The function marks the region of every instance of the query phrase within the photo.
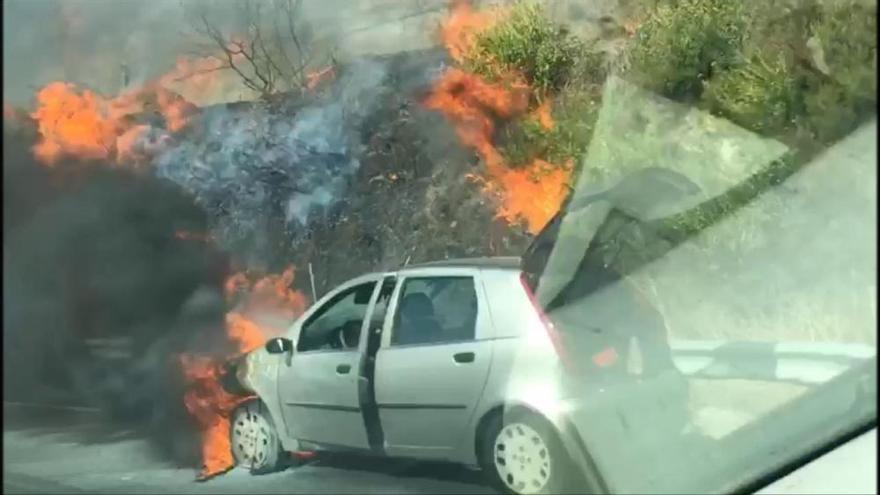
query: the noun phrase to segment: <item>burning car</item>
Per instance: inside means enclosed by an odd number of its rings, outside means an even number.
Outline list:
[[[553,386],[563,364],[554,348],[552,327],[546,324],[522,275],[518,258],[459,259],[409,266],[394,272],[368,274],[348,281],[320,299],[291,326],[286,335],[270,339],[265,346],[250,353],[236,372],[242,385],[258,397],[241,405],[232,415],[231,436],[232,451],[237,463],[259,473],[277,468],[281,451],[358,449],[384,455],[453,461],[479,466],[509,489],[524,492],[563,489],[574,457],[582,456],[560,412],[565,394]]]
[[[625,283],[592,300],[600,302],[608,319],[595,331],[574,333],[565,317],[550,319],[536,296],[537,282],[545,273],[546,247],[555,245],[556,222],[550,223],[523,257],[457,259],[406,266],[398,270],[363,275],[336,287],[297,319],[288,330],[242,358],[235,370],[238,393],[257,397],[242,402],[231,414],[231,450],[237,464],[260,474],[278,468],[284,451],[355,449],[381,455],[460,462],[481,468],[500,488],[517,493],[554,493],[591,483],[591,457],[584,445],[584,424],[570,421],[583,408],[600,415],[608,390],[630,390],[636,382],[626,370],[629,337],[638,338],[646,363],[638,384],[649,383],[656,407],[652,418],[669,423],[668,430],[677,433],[687,425],[684,378],[673,364],[662,315],[639,299],[637,292]],[[621,196],[634,181],[683,183],[668,195],[673,198],[693,191],[684,179],[665,170],[648,169],[593,199]],[[596,269],[581,270],[590,280],[599,279]]]

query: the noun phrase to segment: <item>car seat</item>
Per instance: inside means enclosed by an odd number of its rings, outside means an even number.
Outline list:
[[[435,341],[443,331],[436,319],[433,304],[429,297],[423,293],[412,293],[405,296],[401,305],[401,316],[400,325],[396,333],[395,343],[400,345],[415,344]]]

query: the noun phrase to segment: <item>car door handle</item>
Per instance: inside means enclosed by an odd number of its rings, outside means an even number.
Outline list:
[[[341,364],[336,367],[336,370],[337,374],[341,374],[341,375],[350,373],[351,367],[352,366],[345,364]]]
[[[469,363],[473,362],[475,358],[475,354],[472,352],[460,352],[462,353],[457,353],[453,355],[454,361],[458,363]]]

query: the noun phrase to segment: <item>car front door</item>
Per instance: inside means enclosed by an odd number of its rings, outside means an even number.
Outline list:
[[[445,270],[443,275],[408,275],[399,282],[383,328],[382,344],[376,356],[375,383],[376,404],[381,422],[385,451],[391,455],[408,455],[429,458],[449,458],[460,444],[485,385],[491,360],[491,342],[487,339],[490,326],[477,272],[464,270],[459,274]]]
[[[368,308],[377,284],[377,278],[369,279],[363,278],[345,285],[321,302],[293,331],[296,341],[294,353],[289,361],[280,365],[278,385],[288,435],[298,439],[331,447],[368,448],[369,444],[360,406],[359,373],[363,355],[361,342]]]

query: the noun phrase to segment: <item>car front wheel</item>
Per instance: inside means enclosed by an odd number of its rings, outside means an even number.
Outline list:
[[[233,456],[236,465],[247,469],[254,474],[262,474],[276,471],[281,467],[282,451],[279,438],[269,413],[260,401],[254,400],[242,404],[233,412],[230,437]]]

